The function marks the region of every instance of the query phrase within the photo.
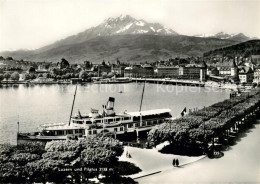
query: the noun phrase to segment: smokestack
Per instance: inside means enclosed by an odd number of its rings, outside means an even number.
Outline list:
[[[107,108],[105,109],[110,110],[114,110],[114,106],[115,98],[113,97],[109,97],[109,99],[107,103]]]

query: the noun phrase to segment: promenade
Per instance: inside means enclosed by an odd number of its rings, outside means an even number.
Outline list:
[[[176,168],[172,167],[172,168],[157,174],[137,179],[135,180],[140,183],[210,183],[227,183],[238,182],[243,183],[256,182],[260,182],[260,149],[259,145],[260,139],[260,119],[254,126],[254,128],[250,129],[245,133],[245,137],[243,137],[238,141],[236,145],[230,147],[230,150],[224,152],[224,156],[219,159],[213,159],[205,158],[197,162],[182,167]]]

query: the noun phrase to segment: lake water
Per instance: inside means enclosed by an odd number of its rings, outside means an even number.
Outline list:
[[[14,87],[0,87],[0,143],[7,143],[16,144],[16,134],[18,129],[17,122],[20,121],[20,131],[23,132],[36,131],[38,126],[41,124],[52,123],[65,123],[69,121],[69,118],[76,85],[38,85],[32,86],[21,85]],[[172,110],[172,114],[174,117],[179,116],[181,112],[185,107],[188,109],[201,108],[223,100],[229,98],[229,91],[214,88],[194,87],[168,85],[146,84],[143,101],[142,110],[156,109],[161,108],[168,108]],[[101,110],[103,105],[106,104],[109,97],[115,97],[115,108],[116,112],[133,111],[138,111],[140,107],[140,101],[143,88],[143,83],[129,83],[127,84],[92,84],[78,85],[78,88],[73,113],[77,113],[79,109],[82,114],[89,113],[91,107]]]

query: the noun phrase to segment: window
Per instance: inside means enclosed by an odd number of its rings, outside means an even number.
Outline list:
[[[93,134],[97,134],[97,130],[93,130]]]
[[[120,127],[120,131],[123,131],[123,127]]]
[[[91,131],[88,132],[90,136],[92,133]]]
[[[133,126],[133,124],[128,124],[128,128],[132,128]]]
[[[117,132],[117,128],[114,128],[114,131]]]

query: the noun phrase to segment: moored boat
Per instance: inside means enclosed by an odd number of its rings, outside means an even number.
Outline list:
[[[54,140],[77,139],[84,138],[88,136],[95,136],[99,134],[105,134],[109,133],[114,135],[115,137],[118,135],[122,135],[133,132],[138,136],[139,132],[145,131],[149,131],[152,127],[162,123],[167,119],[171,117],[171,109],[157,109],[142,111],[141,110],[136,112],[131,112],[115,113],[114,108],[115,98],[109,97],[107,104],[102,106],[102,112],[99,114],[99,110],[91,108],[90,114],[86,115],[82,115],[79,110],[75,116],[71,116],[68,123],[52,124],[44,124],[39,127],[40,131],[35,132],[31,133],[18,133],[18,140],[47,140],[45,141]],[[76,90],[75,93],[71,113],[73,110],[74,102],[75,100]]]

